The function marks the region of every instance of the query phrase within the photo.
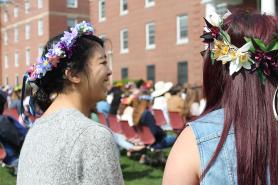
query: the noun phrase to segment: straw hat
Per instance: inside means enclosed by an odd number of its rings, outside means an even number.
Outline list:
[[[154,84],[156,85],[154,86],[155,90],[152,92],[151,96],[153,97],[157,97],[162,95],[169,91],[173,86],[173,83],[171,82],[166,82],[160,81]]]

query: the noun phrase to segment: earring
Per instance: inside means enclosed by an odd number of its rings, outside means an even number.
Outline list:
[[[275,91],[275,93],[273,99],[273,110],[276,121],[278,121],[278,115],[276,107],[277,98],[278,96],[278,85]]]

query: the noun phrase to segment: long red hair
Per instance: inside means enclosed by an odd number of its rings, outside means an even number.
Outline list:
[[[277,77],[268,77],[263,85],[256,72],[252,72],[242,69],[236,74],[232,76],[229,75],[229,66],[218,62],[213,65],[210,59],[210,52],[208,49],[204,58],[204,75],[203,79],[204,95],[207,100],[207,106],[204,114],[220,107],[224,108],[225,115],[224,118],[224,128],[219,143],[211,160],[200,178],[204,177],[216,159],[227,137],[229,131],[232,127],[235,132],[236,149],[237,159],[237,173],[239,185],[263,185],[267,184],[266,174],[269,174],[271,184],[278,184],[278,123],[274,118],[272,107],[272,100],[275,89],[278,85],[278,81]],[[260,13],[237,10],[223,21],[227,31],[231,38],[231,43],[239,48],[245,44],[244,37],[249,37],[261,39],[265,44],[269,44],[272,40],[277,39],[278,29],[278,21],[277,17],[258,14]]]

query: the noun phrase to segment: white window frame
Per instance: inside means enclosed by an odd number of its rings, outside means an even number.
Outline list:
[[[154,37],[155,39],[155,23],[153,22],[148,23],[146,25],[146,30],[145,28],[146,33],[145,31],[146,35],[145,33],[146,37],[146,48],[147,50],[152,49],[154,49],[156,47],[155,40],[154,40],[154,44],[151,44],[149,43],[150,39],[150,26],[154,26]]]
[[[37,8],[39,9],[43,8],[44,2],[44,0],[37,0]]]
[[[17,74],[15,74],[15,85],[19,85],[20,81],[19,79],[19,75]]]
[[[31,62],[31,51],[29,47],[27,49],[26,47],[25,54],[26,65],[29,66]]]
[[[8,59],[9,61],[8,56],[7,52],[4,56],[4,68],[7,69],[9,68],[9,62]]]
[[[177,45],[184,44],[185,44],[189,42],[188,36],[188,34],[186,38],[181,38],[181,36],[180,31],[181,33],[180,26],[180,21],[181,17],[183,17],[187,18],[187,30],[188,28],[188,15],[184,14],[182,15],[178,15],[176,19],[176,26],[177,34],[176,32],[177,38]]]
[[[17,26],[15,27],[14,28],[14,41],[16,44],[19,40],[19,31]]]
[[[26,23],[28,24],[25,24],[25,39],[28,40],[30,39],[30,34],[31,28],[30,23]]]
[[[129,14],[128,13],[128,0],[126,0],[127,4],[127,9],[125,10],[123,10],[124,6],[123,7],[124,3],[123,5],[124,1],[125,0],[120,0],[120,14],[121,16]]]
[[[128,45],[128,36],[127,37],[127,48],[124,48],[124,40],[123,36],[124,38],[124,34],[126,31],[128,35],[128,33],[128,29],[124,28],[126,29],[122,29],[120,32],[120,53],[125,54],[123,53],[128,53],[129,52]]]
[[[4,44],[4,45],[8,45],[8,32],[6,30],[3,32]]]
[[[4,22],[8,22],[8,13],[5,9],[3,15]]]
[[[24,4],[25,14],[28,14],[30,11],[30,0],[24,0]]]
[[[38,47],[38,57],[42,57],[41,56],[43,52],[44,46],[42,45]]]
[[[102,22],[106,20],[106,1],[104,0],[99,0],[98,8],[99,12],[98,14],[99,16],[99,22]],[[105,3],[104,10],[104,17],[101,13],[102,7],[101,5],[103,1]]]
[[[19,7],[16,5],[13,10],[14,17],[17,18],[19,15]]]
[[[38,36],[42,36],[44,33],[44,23],[42,18],[41,18],[39,19],[38,20],[37,26],[38,30]]]
[[[78,0],[74,0],[74,4],[70,4],[70,0],[67,0],[67,7],[70,8],[77,8],[78,6]]]
[[[17,50],[16,50],[14,54],[14,63],[15,67],[19,67],[19,54]]]
[[[73,17],[68,17],[67,20],[67,26],[70,27],[74,27],[68,24],[70,19],[74,21],[74,25],[78,24],[77,23],[77,18]]]
[[[5,85],[8,85],[9,84],[8,80],[9,82],[8,78],[9,79],[7,75],[5,77]]]
[[[145,7],[147,8],[155,6],[155,0],[151,2],[149,0],[145,0]]]

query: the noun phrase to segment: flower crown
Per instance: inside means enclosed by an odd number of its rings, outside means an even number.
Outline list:
[[[57,65],[60,61],[61,58],[66,58],[66,57],[70,58],[72,55],[73,50],[77,38],[83,35],[93,35],[94,33],[94,29],[91,23],[84,21],[80,23],[75,25],[75,27],[71,28],[69,32],[65,30],[63,37],[61,37],[60,41],[57,43],[50,49],[48,51],[45,55],[37,59],[37,62],[28,69],[27,74],[28,72],[28,77],[27,81],[34,81],[43,77],[44,77],[47,72],[52,70],[53,68],[57,67]]]
[[[222,61],[222,65],[223,64],[229,63],[229,70],[230,76],[237,72],[242,68],[252,71],[257,71],[260,78],[263,83],[265,79],[265,76],[278,75],[278,36],[267,46],[260,39],[254,38],[244,38],[246,42],[242,47],[238,48],[231,43],[231,39],[228,33],[224,29],[223,19],[224,19],[232,13],[229,12],[221,18],[218,14],[214,13],[210,15],[210,19],[209,21],[205,19],[206,25],[204,32],[204,34],[200,37],[203,38],[205,43],[209,44],[209,48],[211,52],[211,59],[213,64],[216,61]]]
[[[211,52],[211,60],[213,64],[216,61],[222,61],[223,66],[229,62],[229,71],[230,75],[232,75],[239,71],[242,68],[252,71],[257,71],[261,82],[265,82],[266,76],[271,76],[278,77],[278,35],[267,47],[262,40],[255,38],[244,38],[246,42],[242,47],[238,48],[231,43],[231,39],[228,33],[224,29],[223,19],[227,18],[231,13],[229,12],[221,18],[218,14],[214,13],[210,16],[210,21],[205,19],[206,25],[204,32],[201,36],[208,45],[209,49]],[[272,104],[274,116],[278,122],[278,114],[276,108],[276,103],[278,100],[278,86],[275,91]]]

